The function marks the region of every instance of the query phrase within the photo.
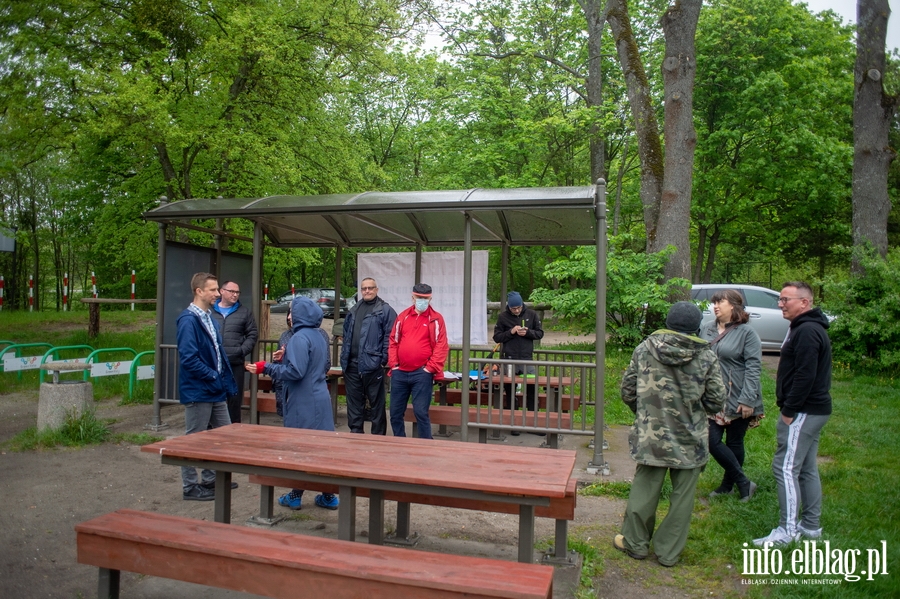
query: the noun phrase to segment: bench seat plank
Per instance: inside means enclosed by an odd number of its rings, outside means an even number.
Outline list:
[[[566,413],[560,414],[554,413],[526,411],[524,419],[522,411],[517,411],[482,408],[470,406],[468,423],[505,425],[510,426],[514,425],[525,426],[548,427],[553,429],[561,428],[563,432],[571,428],[571,414]],[[462,410],[461,406],[442,406],[430,405],[429,410],[429,417],[432,424],[440,425],[461,426]],[[405,422],[416,422],[413,408],[410,404],[407,408],[404,418]],[[492,420],[487,419],[490,413]]]
[[[513,599],[549,599],[552,595],[552,567],[474,557],[439,554],[394,547],[387,547],[231,525],[134,510],[120,510],[76,525],[78,562],[115,571],[128,571],[279,598],[303,596],[336,599],[410,599],[422,597],[445,599],[499,597]]]
[[[438,496],[390,491],[386,491],[382,494],[384,500],[406,503],[501,513],[519,515],[519,508],[518,504]],[[552,498],[549,506],[536,506],[534,516],[574,521],[577,495],[577,481],[573,476],[567,485],[565,498]],[[299,484],[291,479],[254,475],[250,475],[249,483],[275,487],[294,488]],[[313,483],[305,482],[300,484],[305,490],[337,494],[339,490],[338,485],[323,483]],[[357,497],[369,497],[369,488],[357,488]]]
[[[579,409],[580,405],[580,398],[578,395],[562,394],[560,398],[561,408],[563,412],[575,411]],[[448,388],[445,390],[446,398],[447,405],[458,405],[462,403],[463,389],[459,388]],[[547,393],[542,392],[537,394],[538,409],[546,409],[547,399]],[[481,400],[483,404],[490,403],[489,394],[485,391],[481,391]],[[470,395],[470,405],[475,405],[478,395],[476,391],[469,391]],[[441,389],[434,390],[434,402],[440,402]],[[493,393],[491,398],[499,400],[503,393],[502,389]],[[520,405],[523,400],[523,393],[520,392],[516,394]]]

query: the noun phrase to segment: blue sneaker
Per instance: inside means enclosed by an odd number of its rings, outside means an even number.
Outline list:
[[[339,500],[337,496],[332,494],[318,494],[315,499],[315,504],[320,507],[326,509],[333,510],[337,510],[339,506]]]
[[[278,500],[279,505],[286,507],[293,510],[301,510],[302,496],[295,496],[291,491],[281,496]]]

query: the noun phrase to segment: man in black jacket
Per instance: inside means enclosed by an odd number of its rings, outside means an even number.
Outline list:
[[[789,282],[784,284],[778,301],[785,319],[791,321],[788,334],[782,346],[776,381],[776,402],[780,410],[777,426],[777,447],[773,460],[773,472],[776,479],[780,508],[780,523],[768,536],[753,540],[756,546],[781,546],[803,538],[814,539],[821,537],[820,521],[822,496],[817,464],[817,452],[820,433],[832,411],[831,390],[832,356],[830,340],[827,334],[828,319],[819,308],[813,306],[813,295],[810,286],[803,282]]]
[[[384,380],[386,370],[391,329],[397,318],[395,310],[377,295],[378,289],[374,279],[366,278],[361,281],[360,290],[361,300],[355,304],[344,320],[343,339],[340,362],[342,367],[347,399],[348,426],[353,433],[364,433],[364,423],[367,418],[367,409],[372,422],[371,434],[385,435],[387,426],[385,407],[386,394]]]
[[[227,280],[220,285],[219,291],[221,296],[213,305],[212,316],[219,324],[222,331],[224,347],[238,388],[237,395],[227,397],[228,410],[232,423],[240,423],[246,371],[244,367],[245,358],[250,354],[258,339],[258,330],[250,308],[241,304],[239,300],[241,292],[238,283]]]
[[[543,338],[544,333],[539,315],[533,310],[525,307],[521,295],[515,291],[511,291],[508,295],[506,308],[499,316],[494,329],[493,339],[495,343],[502,343],[501,357],[505,359],[531,360],[533,356],[534,342]],[[532,384],[524,384],[525,392],[527,410],[535,410],[536,386],[532,380]],[[512,384],[504,385],[506,397],[505,405],[515,408],[515,392]],[[531,366],[518,365],[515,369],[516,374],[535,375],[535,368]],[[513,430],[512,435],[519,434]]]

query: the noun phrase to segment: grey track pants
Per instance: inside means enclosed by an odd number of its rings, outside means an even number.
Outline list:
[[[777,447],[773,460],[773,472],[776,480],[780,509],[780,525],[790,534],[796,534],[798,525],[808,530],[814,530],[820,528],[822,493],[817,464],[817,456],[818,444],[821,431],[829,419],[829,415],[813,415],[799,412],[790,425],[786,425],[779,414],[777,424]]]

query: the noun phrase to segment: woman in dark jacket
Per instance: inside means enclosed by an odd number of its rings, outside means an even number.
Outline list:
[[[286,345],[281,362],[266,362],[248,363],[245,367],[250,373],[270,375],[274,381],[282,380],[285,391],[283,409],[285,427],[334,431],[334,423],[331,401],[326,382],[326,375],[330,365],[330,360],[327,334],[319,328],[323,317],[322,309],[309,298],[301,296],[294,299],[290,310],[293,335]],[[279,498],[279,504],[294,510],[301,510],[302,489],[293,490]],[[338,508],[339,500],[334,494],[324,493],[316,496],[315,505],[334,510]]]
[[[736,484],[742,501],[749,501],[756,489],[756,484],[750,481],[743,470],[745,453],[744,437],[750,425],[758,421],[764,411],[760,384],[761,366],[761,343],[758,334],[748,325],[749,315],[744,309],[742,296],[737,290],[720,290],[712,296],[711,303],[716,317],[715,321],[701,328],[700,336],[711,343],[717,356],[728,395],[722,411],[709,420],[709,452],[725,471],[722,482],[719,487],[710,493],[710,497],[730,494]]]

